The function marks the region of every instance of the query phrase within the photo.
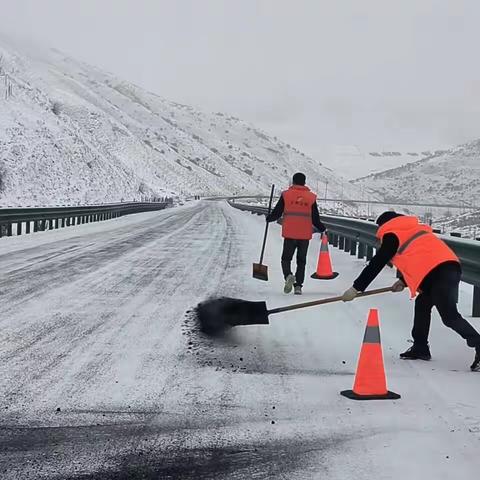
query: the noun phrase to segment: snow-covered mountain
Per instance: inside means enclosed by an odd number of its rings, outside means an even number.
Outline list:
[[[384,198],[392,200],[401,199],[407,199],[411,201],[445,202],[465,202],[472,205],[478,205],[480,197],[480,139],[442,153],[435,154],[416,162],[393,169],[363,177],[354,181],[355,185],[372,189]]]
[[[357,145],[337,145],[329,148],[325,153],[325,163],[330,166],[335,168],[335,172],[343,174],[347,178],[351,180],[364,177],[368,175],[399,167],[409,163],[412,163],[436,153],[445,152],[439,150],[435,151],[429,150],[397,150],[393,149],[381,150],[365,150]]]
[[[72,59],[57,51],[40,51],[0,38],[0,205],[33,205],[70,202],[105,202],[168,195],[199,195],[267,193],[272,182],[283,188],[296,170],[305,172],[311,187],[328,185],[329,195],[359,196],[359,188],[348,183],[319,162],[309,158],[295,148],[239,119],[222,113],[205,113],[188,106],[169,101],[93,67]]]

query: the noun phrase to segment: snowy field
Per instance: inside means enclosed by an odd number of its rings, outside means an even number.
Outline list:
[[[272,316],[270,326],[237,328],[223,343],[196,335],[186,311],[213,293],[258,300],[266,299],[269,307],[340,294],[362,269],[363,261],[331,248],[335,269],[341,273],[335,281],[311,281],[320,242],[316,236],[310,248],[305,293],[301,298],[283,295],[279,262],[281,242],[278,224],[271,227],[265,263],[269,265],[270,283],[251,279],[251,263],[258,260],[264,218],[237,211],[220,202],[196,202],[181,208],[129,216],[104,222],[0,240],[0,413],[0,479],[24,479],[349,479],[470,480],[478,477],[480,438],[480,376],[468,370],[474,353],[434,315],[431,338],[432,362],[399,361],[397,354],[407,348],[413,307],[406,294],[392,294]],[[341,390],[351,388],[368,312],[372,306],[379,309],[389,388],[403,396],[399,401],[355,402],[338,395]],[[471,312],[471,287],[463,286],[460,300],[463,313]],[[393,271],[383,273],[374,286],[390,285],[395,280]],[[471,321],[480,329],[479,318]]]

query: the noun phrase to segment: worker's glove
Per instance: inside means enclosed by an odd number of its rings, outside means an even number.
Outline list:
[[[397,292],[395,293],[402,292],[405,288],[406,286],[404,282],[400,279],[393,284],[391,288],[393,292]]]
[[[348,302],[354,300],[360,292],[358,292],[353,286],[351,287],[343,293],[342,297],[342,301],[344,302]]]

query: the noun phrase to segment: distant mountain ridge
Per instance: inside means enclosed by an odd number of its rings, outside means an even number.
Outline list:
[[[465,202],[472,205],[480,203],[480,139],[443,152],[435,153],[428,157],[399,167],[366,176],[351,182],[355,185],[371,189],[386,200],[408,199],[412,201],[451,202]]]

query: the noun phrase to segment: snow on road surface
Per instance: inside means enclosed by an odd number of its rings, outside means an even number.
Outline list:
[[[251,264],[258,259],[264,220],[219,202],[199,202],[177,209],[134,215],[105,222],[1,240],[0,245],[0,473],[1,479],[383,479],[470,479],[478,477],[480,438],[480,376],[467,370],[474,355],[453,332],[442,326],[436,313],[431,336],[433,362],[409,362],[398,360],[398,353],[407,347],[413,306],[406,294],[391,294],[272,316],[270,326],[238,327],[224,341],[206,339],[194,332],[187,311],[213,293],[257,300],[266,299],[269,307],[342,293],[362,267],[364,262],[331,248],[334,265],[340,276],[332,282],[307,279],[303,298],[283,295],[279,260],[282,244],[278,225],[272,225],[265,261],[271,274],[269,283],[251,279]],[[379,309],[389,388],[403,396],[399,401],[354,402],[339,395],[339,391],[351,388],[368,311],[372,306]],[[314,272],[319,241],[316,236],[309,250],[308,274]],[[461,295],[461,309],[469,313],[472,289],[464,286]],[[384,272],[374,286],[390,285],[394,280],[394,272]],[[471,321],[480,329],[478,318]]]

